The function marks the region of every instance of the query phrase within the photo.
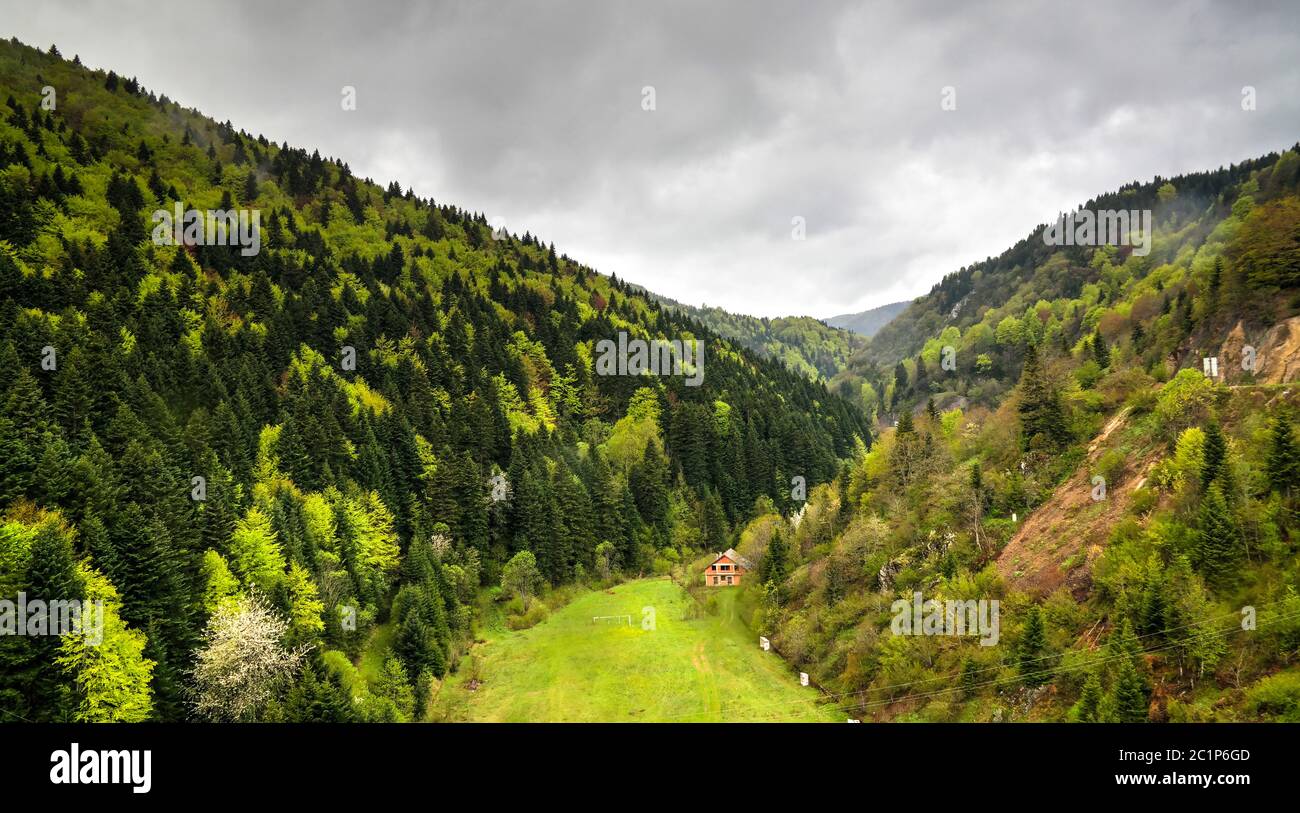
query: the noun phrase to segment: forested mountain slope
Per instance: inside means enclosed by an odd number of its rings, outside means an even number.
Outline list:
[[[552,585],[654,571],[705,550],[725,549],[756,508],[791,510],[791,478],[825,484],[871,440],[861,413],[817,383],[564,256],[532,235],[493,234],[484,216],[354,176],[345,163],[219,124],[127,79],[12,42],[0,43],[0,549],[0,595],[105,600],[104,644],[89,647],[78,637],[0,637],[0,709],[23,720],[397,720],[419,718],[434,684],[457,666],[471,637],[475,595],[505,580],[526,615],[530,597]],[[632,339],[700,340],[704,357],[681,375],[602,375],[596,348],[624,332]],[[153,214],[176,208],[258,212],[261,245],[168,244]],[[358,684],[353,664],[376,626],[392,633],[379,680]]]
[[[995,407],[1018,379],[1027,343],[1043,343],[1078,357],[1083,344],[1095,337],[1160,380],[1167,361],[1183,366],[1198,353],[1219,348],[1237,321],[1257,349],[1266,331],[1295,312],[1296,248],[1285,243],[1295,231],[1294,193],[1300,166],[1295,148],[1217,170],[1129,185],[1085,203],[1085,211],[1151,211],[1155,230],[1148,255],[1129,246],[1045,245],[1042,226],[1000,255],[953,272],[878,332],[835,384],[881,416],[893,416],[903,405],[920,406],[932,395],[942,404],[970,402]],[[1253,258],[1265,250],[1276,256],[1265,263]],[[944,347],[952,347],[951,365],[944,367]]]
[[[865,346],[865,340],[850,331],[807,316],[763,318],[731,313],[717,307],[699,307],[687,305],[668,298],[651,294],[653,298],[666,306],[700,322],[719,335],[733,339],[743,346],[783,362],[786,366],[811,378],[829,379],[846,368],[851,357]]]
[[[854,388],[889,428],[836,486],[818,487],[794,526],[772,514],[747,525],[738,550],[757,563],[767,585],[749,596],[755,626],[829,691],[847,713],[876,719],[1125,721],[1300,719],[1300,451],[1295,426],[1300,399],[1300,154],[1294,149],[1222,170],[1129,188],[1091,203],[1094,208],[1154,208],[1156,227],[1148,256],[1115,245],[1048,247],[1037,233],[1001,256],[951,276],[878,335],[839,386]],[[983,636],[953,628],[950,601],[990,610],[1001,623]],[[924,629],[895,626],[914,605],[927,617]]]

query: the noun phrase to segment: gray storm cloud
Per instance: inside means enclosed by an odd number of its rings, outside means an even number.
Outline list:
[[[147,87],[239,127],[344,159],[358,173],[503,219],[513,232],[531,231],[577,259],[682,301],[768,316],[803,313],[822,317],[918,295],[949,271],[1005,249],[1040,223],[1124,182],[1211,168],[1290,146],[1300,138],[1300,13],[1294,3],[1044,4],[655,3],[335,3],[292,9],[281,3],[168,4],[77,2],[1,2],[4,34],[139,78]],[[356,87],[357,111],[340,109],[340,88]],[[1242,111],[1241,90],[1248,84],[1257,90],[1257,110]],[[955,88],[956,110],[940,110],[944,87]],[[806,221],[806,240],[791,239],[794,217]],[[655,87],[655,110],[642,109],[644,86]]]

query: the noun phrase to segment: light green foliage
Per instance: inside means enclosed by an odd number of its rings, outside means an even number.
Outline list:
[[[515,594],[521,599],[525,612],[528,608],[529,602],[541,584],[542,578],[537,568],[536,559],[531,551],[520,551],[506,563],[502,571],[501,584],[502,588]]]
[[[1196,424],[1203,424],[1208,416],[1216,395],[1216,387],[1213,381],[1205,376],[1201,371],[1188,368],[1182,370],[1161,389],[1154,411],[1156,420],[1167,437],[1177,437],[1182,430]]]
[[[386,708],[381,716],[386,718],[391,717],[388,721],[397,722],[411,721],[415,710],[415,701],[413,689],[407,677],[405,668],[397,657],[390,657],[385,660],[382,677],[374,692],[376,696],[385,702]]]
[[[209,549],[204,554],[200,577],[204,586],[204,595],[203,604],[205,612],[210,615],[216,612],[223,603],[237,597],[240,592],[239,581],[231,571],[224,558],[214,550]]]
[[[648,386],[637,390],[629,404],[627,414],[616,422],[608,440],[602,446],[602,452],[613,466],[625,471],[643,459],[647,445],[653,444],[662,453],[662,438],[659,417],[660,410],[656,391]]]
[[[695,307],[659,297],[668,307],[682,312],[701,322],[717,333],[734,340],[745,347],[781,361],[789,368],[810,378],[830,379],[845,368],[853,354],[866,343],[864,338],[847,330],[829,327],[822,321],[804,316],[769,319],[731,313],[715,307]]]
[[[309,640],[324,630],[324,623],[321,616],[325,605],[319,600],[317,588],[309,573],[299,563],[295,562],[290,565],[286,580],[286,587],[290,602],[290,633],[296,640]]]
[[[387,578],[395,574],[400,564],[400,552],[393,526],[393,515],[375,491],[367,492],[357,501],[349,500],[345,509],[349,520],[359,542],[365,564],[377,575]]]
[[[77,569],[86,586],[86,600],[91,603],[102,602],[102,616],[95,624],[103,627],[92,634],[83,622],[83,634],[65,635],[60,642],[57,664],[73,675],[81,694],[81,703],[75,714],[76,722],[142,722],[148,720],[152,709],[151,679],[156,663],[143,655],[147,637],[142,632],[129,628],[120,616],[121,599],[116,589],[104,576],[83,563]]]
[[[232,569],[245,587],[256,585],[261,591],[272,591],[284,576],[285,561],[268,517],[262,510],[254,505],[237,524],[229,545]]]

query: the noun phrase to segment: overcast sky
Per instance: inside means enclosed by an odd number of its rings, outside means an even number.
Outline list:
[[[766,316],[805,314],[824,317],[918,296],[949,271],[1000,252],[1043,222],[1125,182],[1212,168],[1290,146],[1300,139],[1300,3],[1231,4],[1121,2],[994,4],[745,2],[343,3],[173,3],[0,0],[0,33],[139,78],[149,88],[255,134],[341,158],[357,173],[501,219],[512,232],[531,231],[574,258],[682,301]],[[342,110],[341,87],[356,87],[357,110]],[[1256,88],[1257,110],[1242,110],[1242,87]],[[954,88],[956,110],[941,110],[944,87]],[[804,218],[806,239],[793,240],[794,218]],[[654,110],[646,110],[646,86],[654,88]]]

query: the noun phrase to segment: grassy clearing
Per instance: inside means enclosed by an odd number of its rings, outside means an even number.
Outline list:
[[[471,653],[477,664],[466,663],[441,689],[433,716],[434,720],[525,721],[825,721],[841,719],[837,713],[820,705],[818,691],[798,684],[797,676],[775,653],[763,653],[735,611],[735,590],[719,590],[717,615],[704,614],[681,588],[668,579],[643,579],[579,596],[536,627],[519,632],[495,631]],[[631,625],[614,621],[592,624],[592,616],[631,615]],[[641,629],[644,607],[654,607],[655,630]],[[471,692],[470,681],[476,676],[483,682]]]
[[[383,672],[384,662],[395,639],[396,629],[392,622],[376,625],[372,630],[359,660],[357,669],[371,687],[378,685]]]

